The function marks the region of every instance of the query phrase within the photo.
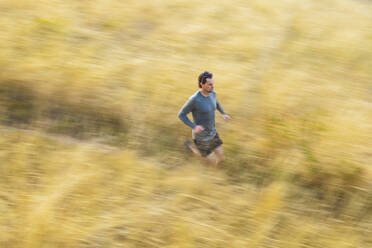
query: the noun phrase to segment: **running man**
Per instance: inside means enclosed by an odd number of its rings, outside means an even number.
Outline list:
[[[190,141],[187,142],[187,146],[197,155],[206,159],[209,164],[217,165],[224,160],[223,150],[222,145],[223,143],[218,134],[215,127],[215,111],[216,109],[221,113],[224,120],[228,121],[231,118],[225,112],[221,105],[216,98],[216,94],[214,90],[214,83],[213,74],[207,71],[199,75],[198,82],[199,90],[189,98],[180,111],[178,117],[188,126],[192,128],[192,137],[195,145]],[[192,112],[194,123],[190,121],[186,114]],[[213,156],[215,154],[215,159]]]

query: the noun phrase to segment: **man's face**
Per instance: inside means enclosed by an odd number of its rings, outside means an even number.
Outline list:
[[[214,79],[212,78],[207,78],[206,82],[205,84],[201,84],[203,90],[209,93],[211,93],[214,89]]]

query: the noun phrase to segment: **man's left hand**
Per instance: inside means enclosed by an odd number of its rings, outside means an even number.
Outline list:
[[[222,115],[222,116],[225,121],[229,121],[231,119],[229,115],[226,114]]]

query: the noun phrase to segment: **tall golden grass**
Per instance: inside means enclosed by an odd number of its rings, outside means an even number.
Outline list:
[[[265,187],[258,187],[249,183],[232,183],[228,175],[223,171],[205,167],[197,162],[185,163],[181,166],[171,169],[152,159],[141,159],[133,152],[96,146],[89,142],[76,143],[22,131],[2,129],[1,143],[0,206],[1,211],[0,222],[1,231],[0,240],[1,247],[299,247],[303,246],[316,247],[367,247],[370,243],[370,210],[366,209],[371,200],[369,192],[361,192],[353,197],[353,202],[348,204],[343,215],[336,217],[325,201],[318,198],[311,192],[284,180],[278,180]]]
[[[92,1],[53,1],[1,0],[0,5],[0,108],[0,247],[338,247],[371,247],[371,217],[372,107],[371,103],[372,61],[372,4],[368,1],[347,0],[269,1],[141,1],[96,0]],[[191,131],[177,119],[177,113],[187,98],[197,90],[197,75],[205,70],[213,71],[219,100],[233,119],[229,124],[217,118],[217,128],[224,142],[226,160],[222,169],[205,168],[184,151],[183,142]]]

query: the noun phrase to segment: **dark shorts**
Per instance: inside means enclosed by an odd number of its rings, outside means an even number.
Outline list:
[[[194,139],[194,142],[200,153],[203,157],[205,157],[212,153],[214,149],[223,144],[223,143],[218,134],[217,132],[215,136],[213,139],[212,139],[208,141],[199,141]]]

